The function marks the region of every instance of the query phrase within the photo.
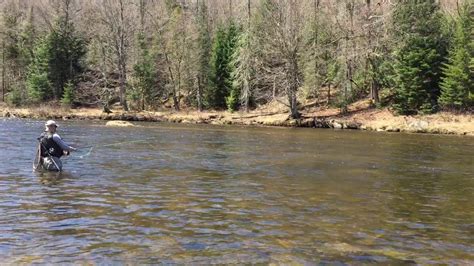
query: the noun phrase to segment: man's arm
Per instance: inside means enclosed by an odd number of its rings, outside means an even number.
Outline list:
[[[71,151],[75,151],[76,149],[70,146],[64,142],[58,134],[54,134],[53,136],[53,140],[64,150],[69,152]]]

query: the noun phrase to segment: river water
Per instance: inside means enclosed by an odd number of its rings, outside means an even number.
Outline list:
[[[68,121],[60,123],[59,132],[66,141],[79,147],[81,151],[64,159],[64,172],[60,174],[31,172],[37,136],[42,132],[44,121],[24,120],[0,120],[0,256],[2,263],[134,263],[204,264],[246,263],[311,264],[420,263],[474,264],[474,137],[376,133],[372,132],[306,129],[199,126],[150,123],[131,128],[106,128],[103,122]]]

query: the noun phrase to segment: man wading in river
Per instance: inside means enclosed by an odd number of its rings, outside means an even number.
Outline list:
[[[77,149],[66,144],[56,132],[58,126],[54,120],[48,120],[45,124],[45,130],[38,139],[39,143],[37,154],[34,165],[35,171],[41,165],[45,170],[56,171],[62,171],[62,163],[60,157],[64,155],[68,155],[72,151],[76,151]]]

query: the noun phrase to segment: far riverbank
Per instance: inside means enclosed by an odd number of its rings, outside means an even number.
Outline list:
[[[442,134],[467,135],[474,136],[474,120],[472,114],[456,114],[443,112],[431,115],[403,116],[394,115],[387,109],[370,108],[364,103],[351,105],[347,114],[341,114],[337,108],[322,108],[302,111],[302,117],[298,119],[291,119],[288,114],[279,108],[263,108],[249,112],[203,111],[187,110],[178,112],[169,110],[150,112],[143,112],[115,110],[108,114],[97,108],[88,108],[68,109],[48,107],[12,108],[4,105],[0,107],[0,116],[7,117],[67,120],[71,119],[84,120],[114,120],[160,122],[200,124],[266,126],[323,128],[400,132]]]

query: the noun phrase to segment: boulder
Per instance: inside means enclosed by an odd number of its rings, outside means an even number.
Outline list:
[[[108,121],[106,124],[106,126],[110,126],[123,127],[131,127],[135,126],[131,123],[127,121],[118,120],[114,120],[112,121]]]
[[[356,129],[354,130],[360,129],[361,124],[357,122],[347,122],[344,127],[344,128],[351,129]]]
[[[343,128],[343,124],[333,120],[332,122],[331,120],[331,124],[332,128],[337,129],[341,129]]]
[[[411,131],[422,133],[424,132],[428,132],[429,127],[429,123],[426,121],[420,120],[416,120],[409,123],[408,122],[408,126]]]
[[[302,119],[300,126],[303,127],[314,127],[315,125],[315,119],[313,118],[305,118],[307,119]]]
[[[299,123],[299,121],[295,119],[292,119],[288,121],[288,125],[292,127],[295,127],[299,125],[298,121]]]
[[[330,125],[328,121],[323,118],[321,119],[319,119],[315,117],[314,120],[314,127],[317,128],[330,128]]]

